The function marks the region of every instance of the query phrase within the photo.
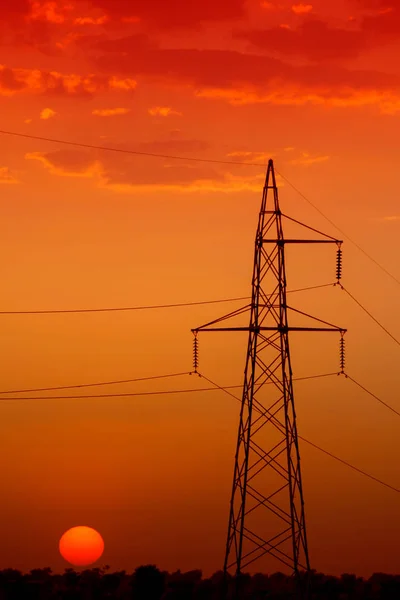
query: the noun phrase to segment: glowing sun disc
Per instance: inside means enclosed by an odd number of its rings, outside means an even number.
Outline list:
[[[70,529],[65,532],[60,539],[59,544],[59,550],[62,557],[68,562],[76,566],[85,566],[90,565],[97,561],[102,556],[104,549],[104,542],[101,536],[95,529],[85,526],[78,526]]]

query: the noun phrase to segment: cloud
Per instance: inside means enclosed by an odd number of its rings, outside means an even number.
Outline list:
[[[181,112],[176,111],[169,107],[165,107],[155,106],[157,107],[150,108],[148,111],[151,116],[160,116],[167,117],[172,115],[181,116],[183,116]]]
[[[303,4],[302,3],[298,4],[292,5],[291,9],[294,13],[299,15],[311,13],[313,9],[313,5],[309,4]]]
[[[316,86],[310,89],[291,86],[283,86],[277,91],[264,92],[256,88],[240,89],[233,89],[209,88],[196,93],[199,97],[222,100],[236,106],[241,106],[255,104],[268,104],[286,106],[301,106],[310,105],[334,108],[355,108],[378,107],[383,115],[397,115],[400,111],[400,91],[372,90],[354,90],[346,87],[337,89],[323,86]]]
[[[256,48],[271,51],[285,56],[304,57],[313,62],[319,62],[336,59],[357,57],[369,46],[369,39],[363,30],[355,29],[347,29],[331,26],[327,23],[319,19],[314,18],[305,20],[295,29],[284,27],[275,27],[268,29],[261,29],[245,30],[234,34],[236,38],[247,41]],[[303,7],[304,12],[304,5],[297,5]]]
[[[25,154],[25,159],[39,161],[51,174],[66,177],[91,178],[101,175],[102,169],[98,160],[95,160],[87,153],[75,151],[68,151],[62,150],[49,153],[34,152]]]
[[[40,114],[40,119],[45,120],[47,120],[55,116],[57,113],[53,110],[49,108],[46,108],[42,110]]]
[[[59,6],[59,3],[54,1],[33,1],[31,4],[31,9],[29,18],[33,20],[43,20],[51,23],[58,24],[64,23],[66,19],[66,15],[73,7],[66,2]]]
[[[301,156],[297,158],[290,161],[290,164],[295,165],[305,166],[307,167],[316,164],[324,162],[327,162],[330,158],[330,156],[312,156],[309,154],[305,152],[303,152]]]
[[[104,15],[100,17],[76,17],[74,20],[74,24],[82,26],[87,25],[102,25],[106,24],[109,20],[109,17],[106,15]]]
[[[149,82],[186,88],[190,86],[197,97],[223,100],[235,105],[263,103],[292,106],[299,106],[308,104],[335,107],[353,107],[374,106],[388,114],[394,114],[400,110],[400,75],[373,70],[350,68],[331,64],[329,69],[323,64],[294,65],[277,58],[258,54],[247,54],[231,50],[200,50],[191,48],[163,49],[147,46],[145,40],[138,41],[137,36],[112,41],[110,49],[108,42],[99,42],[93,50],[98,55],[92,59],[103,72],[112,72]]]
[[[156,28],[179,29],[185,29],[197,27],[203,23],[212,22],[220,22],[244,18],[246,0],[187,0],[183,2],[179,0],[92,0],[92,4],[111,18],[117,20],[125,20],[129,18],[138,18],[148,26]]]
[[[96,25],[100,26],[109,24],[113,27],[118,27],[118,23],[141,23],[145,28],[155,30],[187,30],[200,28],[203,24],[243,20],[246,14],[246,6],[247,0],[188,0],[184,2],[176,0],[80,0],[60,2],[56,0],[2,0],[0,10],[1,19],[5,24],[12,20],[15,24],[19,23],[26,31],[34,24],[43,24],[60,28],[64,25],[79,27]],[[47,36],[51,30],[47,29]]]
[[[362,26],[363,30],[370,34],[371,38],[375,38],[377,40],[377,44],[393,40],[398,41],[400,26],[400,7],[397,2],[391,6],[386,3],[382,3],[382,8],[374,14],[370,14],[365,16],[362,22]]]
[[[17,75],[21,75],[17,71],[0,65],[0,94],[11,95],[18,92],[23,91],[26,86],[25,80]]]
[[[96,109],[92,111],[92,114],[96,116],[105,117],[124,115],[128,114],[131,110],[132,109],[126,108],[113,108],[111,109]]]
[[[17,68],[11,69],[0,64],[0,95],[12,96],[17,93],[44,94],[58,96],[90,96],[97,93],[109,91],[131,91],[135,89],[137,84],[132,78],[120,78],[115,76],[93,75],[84,76],[75,74],[64,74],[54,71],[50,72],[38,70]]]
[[[0,167],[0,184],[15,184],[19,183],[19,182],[16,177],[12,174],[11,170],[7,167]]]
[[[245,83],[260,86],[272,80],[285,80],[289,79],[301,82],[314,76],[313,69],[305,67],[296,68],[277,59],[255,54],[244,54],[240,52],[225,50],[172,49],[147,49],[142,47],[140,53],[133,62],[133,54],[136,54],[137,42],[135,37],[132,41],[135,48],[131,56],[129,49],[130,38],[114,41],[113,50],[117,55],[105,53],[98,57],[97,64],[105,70],[113,70],[120,73],[129,73],[156,78],[160,81],[173,81],[184,84],[190,83],[197,87],[213,87],[217,85],[228,88],[235,88],[238,83]],[[321,69],[317,74],[320,78],[325,72],[325,79],[335,77],[337,72]],[[107,50],[103,44],[100,49]],[[350,82],[350,73],[347,77]]]
[[[395,215],[391,216],[387,216],[376,219],[376,220],[386,222],[399,222],[400,220],[400,215]]]
[[[287,147],[278,151],[264,152],[240,151],[234,151],[227,154],[227,157],[233,160],[239,160],[239,162],[252,162],[266,165],[269,159],[273,159],[286,161],[286,156],[282,153],[294,152],[295,148],[291,147]],[[314,164],[325,162],[329,160],[330,156],[313,156],[306,152],[302,152],[300,156],[294,159],[290,160],[288,164],[308,167]]]
[[[251,162],[266,163],[269,159],[274,157],[276,153],[271,153],[248,151],[234,151],[227,154],[227,157],[236,160],[240,162]]]
[[[228,192],[251,191],[261,193],[265,172],[251,175],[234,175],[228,171],[206,165],[169,160],[161,161],[155,169],[153,163],[145,162],[138,162],[137,157],[104,155],[99,158],[91,152],[80,152],[60,150],[48,153],[34,152],[26,155],[25,159],[38,161],[53,176],[72,177],[92,180],[95,186],[119,193],[140,193],[160,191],[189,192]]]
[[[7,19],[8,23],[12,23],[25,17],[31,12],[31,0],[13,0],[9,2],[0,2],[0,21]]]
[[[206,141],[194,139],[168,139],[164,140],[156,140],[139,144],[135,149],[144,152],[162,154],[181,154],[200,153],[210,149],[210,144]]]
[[[372,49],[380,47],[393,42],[399,44],[400,18],[400,3],[387,0],[352,0],[358,9],[357,15],[340,24],[333,25],[326,20],[310,16],[313,9],[312,4],[305,4],[301,3],[292,5],[291,10],[300,17],[300,24],[295,28],[283,26],[249,30],[244,29],[234,34],[239,39],[247,40],[253,47],[287,56],[301,56],[318,63],[322,61],[350,59],[355,58]]]

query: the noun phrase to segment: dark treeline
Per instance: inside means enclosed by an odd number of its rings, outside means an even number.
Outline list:
[[[89,569],[79,572],[67,568],[63,574],[53,574],[50,568],[32,570],[27,575],[12,569],[0,570],[0,600],[101,600],[105,599],[136,600],[220,600],[222,596],[223,576],[219,571],[209,578],[203,578],[201,571],[167,573],[160,570],[155,565],[147,565],[137,568],[132,575],[125,572],[110,572],[109,567]],[[400,600],[400,576],[389,575],[378,573],[367,579],[350,574],[344,574],[339,577],[328,576],[313,571],[310,578],[310,599],[319,600]],[[293,585],[293,579],[279,572],[268,576],[261,574],[243,576],[240,583],[240,598],[244,600],[256,600],[267,599],[272,600],[297,598]]]

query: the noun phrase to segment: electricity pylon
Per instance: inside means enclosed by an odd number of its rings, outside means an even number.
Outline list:
[[[224,568],[226,576],[233,568],[238,583],[243,569],[260,558],[269,555],[286,565],[296,577],[298,598],[306,596],[301,571],[310,572],[299,449],[293,388],[289,338],[289,332],[339,332],[341,336],[341,360],[344,361],[343,337],[345,330],[288,306],[286,295],[285,245],[304,243],[337,243],[337,281],[341,276],[341,241],[326,235],[281,213],[273,161],[269,160],[256,235],[251,304],[207,324],[192,330],[195,336],[195,372],[198,366],[197,333],[209,331],[237,331],[248,332],[248,344],[234,470]],[[325,239],[285,239],[282,223],[284,217],[321,235]],[[318,327],[293,327],[288,324],[288,310],[320,322]],[[250,322],[248,326],[222,327],[216,325],[222,321],[243,315],[250,310]]]

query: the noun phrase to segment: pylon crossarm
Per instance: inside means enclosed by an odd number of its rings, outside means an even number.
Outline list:
[[[286,308],[301,315],[323,324],[327,325],[332,328],[334,328],[332,330],[345,333],[347,330],[320,319],[309,314],[299,310],[287,305]],[[289,328],[289,330],[293,330],[293,328]]]
[[[204,325],[197,328],[191,330],[193,334],[194,333],[195,333],[206,330],[203,328],[209,327],[209,326],[228,319],[242,314],[249,310],[251,308],[251,304],[249,304],[236,310],[224,316],[214,320]]]
[[[347,330],[335,326],[326,328],[298,327],[275,326],[277,327],[243,327],[221,328],[200,328],[192,331],[196,333],[200,331],[205,332],[249,332],[258,333],[264,331],[278,331],[284,333],[292,331],[293,332],[346,332]],[[315,320],[320,321],[319,318]]]
[[[279,245],[294,244],[298,244],[302,243],[309,244],[316,243],[321,244],[338,244],[339,242],[335,240],[317,240],[295,239],[282,239],[284,240],[276,239],[263,239],[262,242],[264,244],[275,244]]]
[[[330,239],[333,242],[338,244],[342,244],[344,242],[341,240],[339,240],[314,228],[303,223],[285,214],[281,213],[281,216],[305,228],[321,235],[325,237]]]

